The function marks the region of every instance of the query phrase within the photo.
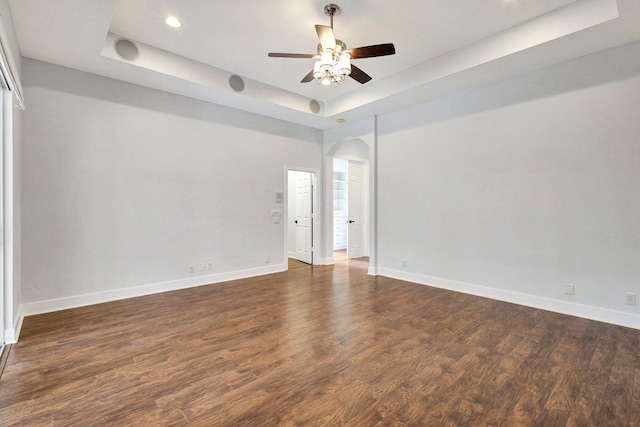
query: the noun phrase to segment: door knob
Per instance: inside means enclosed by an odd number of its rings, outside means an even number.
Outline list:
[[[295,220],[294,223],[298,224],[298,220]]]
[[[349,220],[346,222],[350,223],[354,223],[356,221],[354,220]]]

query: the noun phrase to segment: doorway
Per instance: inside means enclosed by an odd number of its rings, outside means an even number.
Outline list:
[[[358,258],[368,256],[368,166],[366,162],[336,157],[333,160],[333,257],[335,261]]]
[[[349,162],[345,159],[335,158],[333,162],[333,244],[334,260],[342,260],[347,259],[347,231],[348,211],[347,207],[348,201],[348,168]]]
[[[314,242],[316,186],[316,182],[315,173],[307,171],[289,170],[287,172],[288,189],[287,194],[287,214],[286,218],[287,238],[287,259],[308,264],[314,264]]]

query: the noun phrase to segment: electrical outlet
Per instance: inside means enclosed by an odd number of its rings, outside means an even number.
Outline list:
[[[195,270],[195,266],[194,265],[190,265],[188,268],[189,273],[192,274],[193,274]]]
[[[213,268],[213,262],[208,262],[207,265],[207,270],[212,270]]]
[[[404,260],[402,262],[402,267],[405,268],[407,267],[407,262],[408,261]]]
[[[265,263],[270,263],[270,257],[271,256],[267,255],[265,257]]]
[[[627,293],[625,294],[626,304],[629,305],[636,305],[636,294],[634,293]]]
[[[201,262],[199,266],[199,268],[201,272],[206,270],[206,266],[205,262]]]
[[[574,288],[575,288],[573,284],[565,284],[565,294],[570,295],[574,295]]]

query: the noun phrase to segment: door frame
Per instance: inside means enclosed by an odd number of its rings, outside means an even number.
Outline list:
[[[289,172],[303,172],[311,174],[312,190],[311,202],[312,204],[312,214],[311,218],[312,224],[311,228],[312,240],[312,265],[316,265],[320,264],[322,249],[322,239],[320,239],[320,231],[321,215],[323,207],[322,201],[318,196],[318,189],[320,182],[320,169],[289,165],[285,165],[284,172],[284,191],[283,204],[283,226],[284,232],[283,247],[285,270],[288,270],[289,244],[289,223],[291,219],[289,217],[289,193],[288,188]]]
[[[378,148],[377,131],[377,116],[374,116],[373,131],[370,135],[337,139],[325,146],[325,160],[324,164],[325,182],[324,196],[327,203],[332,202],[333,198],[333,158],[340,158],[365,164],[367,171],[367,187],[368,233],[368,254],[369,260],[368,275],[378,275],[378,225],[377,221],[378,207],[377,197],[378,191],[378,185],[377,178],[378,174],[377,153]],[[326,222],[324,241],[326,264],[334,264],[333,251],[333,220]],[[343,147],[347,146],[353,141],[365,143],[369,151],[367,156],[354,156],[344,151]],[[332,203],[325,205],[325,218],[332,218]]]
[[[371,193],[371,179],[370,162],[367,158],[338,154],[334,154],[331,158],[331,172],[333,177],[333,159],[340,159],[345,160],[350,164],[354,163],[362,166],[362,183],[361,190],[362,214],[364,218],[363,231],[362,237],[364,254],[368,257],[370,266],[372,265],[373,251],[373,246],[375,243],[372,239],[372,235],[373,213],[371,205],[372,196]],[[333,228],[330,233],[326,236],[330,238],[329,244],[333,252]],[[349,228],[347,222],[347,257],[349,257]],[[347,196],[347,211],[349,204],[349,196]],[[332,256],[332,263],[336,263]],[[333,226],[333,220],[330,224]]]

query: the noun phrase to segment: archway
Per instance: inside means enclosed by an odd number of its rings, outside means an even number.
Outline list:
[[[375,243],[373,230],[374,218],[373,199],[373,178],[371,168],[371,145],[358,137],[337,142],[327,151],[325,169],[327,181],[327,208],[326,212],[327,224],[326,247],[328,253],[331,249],[329,260],[332,262],[343,257],[356,258],[364,256],[369,257],[371,270],[373,250]],[[351,181],[351,192],[349,192],[349,178]]]

